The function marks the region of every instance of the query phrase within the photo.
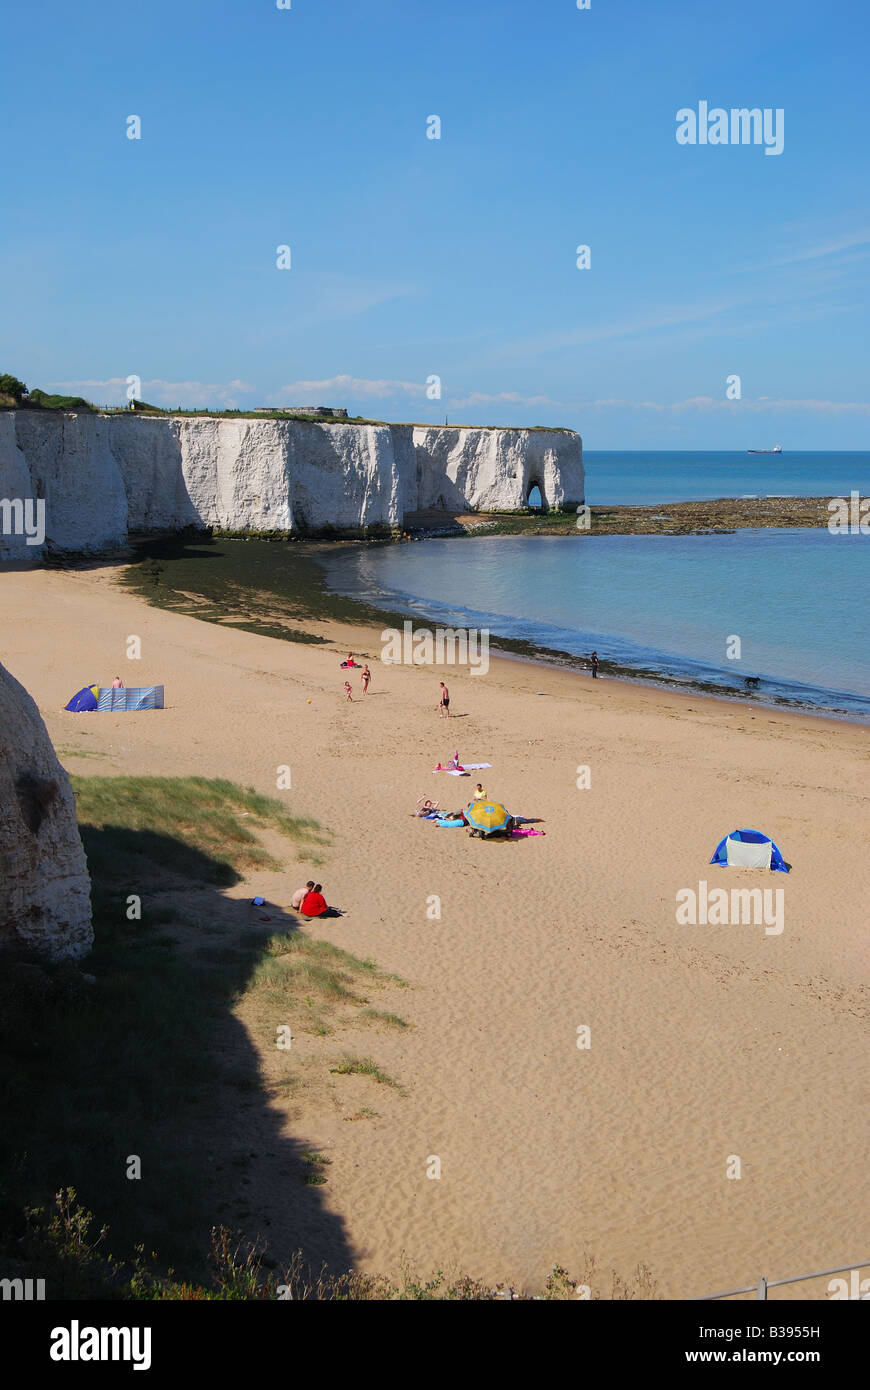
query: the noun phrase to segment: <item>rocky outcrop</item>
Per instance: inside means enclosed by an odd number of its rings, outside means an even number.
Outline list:
[[[255,419],[192,418],[17,410],[0,412],[0,508],[0,560],[36,561],[46,549],[87,553],[119,548],[131,532],[167,531],[192,526],[259,531],[401,527],[405,513],[435,507],[468,511],[513,510],[526,505],[530,487],[537,482],[548,507],[582,503],[584,483],[581,438],[567,430],[446,428]],[[45,543],[30,543],[11,507],[28,499],[44,503]]]
[[[39,956],[52,961],[81,958],[89,952],[93,939],[90,902],[90,885],[85,856],[78,831],[74,798],[67,774],[58,761],[44,723],[31,696],[4,668],[0,665],[0,947]]]

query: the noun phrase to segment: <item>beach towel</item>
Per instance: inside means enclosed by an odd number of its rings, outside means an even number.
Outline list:
[[[463,826],[465,824],[464,820],[456,818],[449,819],[439,818],[436,822],[437,828],[454,828]]]
[[[492,764],[485,762],[481,763],[466,764],[462,765],[458,768],[451,768],[437,767],[432,770],[435,772],[444,772],[453,775],[461,776],[468,775],[470,771],[490,768]]]
[[[519,837],[545,835],[546,832],[532,828],[533,827],[523,826],[525,827],[516,828],[511,832],[513,837]]]

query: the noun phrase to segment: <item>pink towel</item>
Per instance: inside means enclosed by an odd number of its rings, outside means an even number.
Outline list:
[[[525,836],[533,836],[544,835],[546,832],[530,827],[522,827],[513,829],[512,836],[516,837]]]

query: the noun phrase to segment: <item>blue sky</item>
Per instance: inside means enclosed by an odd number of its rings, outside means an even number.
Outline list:
[[[128,374],[141,377],[143,398],[165,405],[335,404],[375,418],[501,424],[560,424],[579,429],[587,448],[868,448],[867,288],[870,259],[867,62],[870,10],[866,0],[595,0],[582,12],[573,0],[299,0],[283,11],[271,0],[155,0],[147,5],[49,2],[8,12],[4,22],[4,129],[17,132],[5,164],[0,366],[43,388],[77,390],[100,403],[123,402]],[[676,112],[699,105],[783,109],[784,151],[771,157],[760,145],[678,145]],[[725,399],[729,375],[740,375],[741,400]],[[577,245],[591,247],[591,268],[577,270]],[[441,140],[425,138],[429,116],[441,117]],[[141,117],[141,140],[126,138],[128,116]],[[291,246],[291,269],[276,268],[278,246]],[[427,399],[426,379],[439,376],[442,399]]]

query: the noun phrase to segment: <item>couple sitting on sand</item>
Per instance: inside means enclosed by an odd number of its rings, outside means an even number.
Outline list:
[[[322,885],[309,880],[304,888],[297,889],[292,897],[290,906],[306,918],[323,917],[335,917],[346,915],[345,911],[328,906],[322,892]]]

